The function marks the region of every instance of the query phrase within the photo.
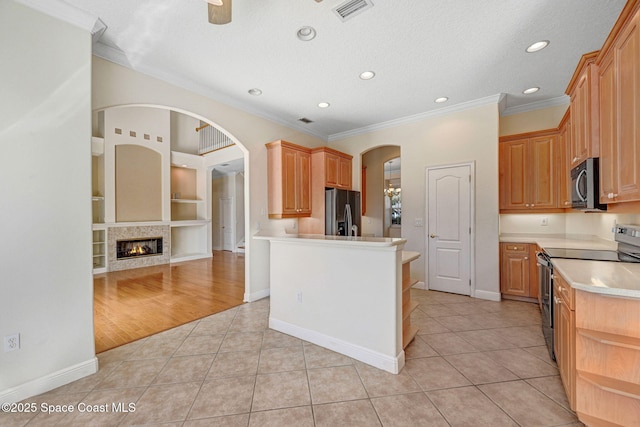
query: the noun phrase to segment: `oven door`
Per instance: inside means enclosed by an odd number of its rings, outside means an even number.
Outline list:
[[[541,308],[542,324],[542,330],[547,347],[551,358],[555,360],[553,341],[554,341],[553,325],[553,267],[548,256],[542,252],[537,253],[537,263],[539,271],[539,299]]]

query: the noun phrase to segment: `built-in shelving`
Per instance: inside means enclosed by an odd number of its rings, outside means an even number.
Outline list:
[[[94,225],[93,234],[93,256],[93,269],[94,273],[98,273],[106,271],[107,264],[106,245],[106,229],[100,228],[96,228]]]

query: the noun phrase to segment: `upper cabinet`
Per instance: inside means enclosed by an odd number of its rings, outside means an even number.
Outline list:
[[[587,158],[599,156],[598,88],[597,68],[595,62],[598,51],[583,55],[580,61],[566,91],[570,98],[571,133],[570,160],[571,167],[575,167]]]
[[[557,159],[556,148],[558,131],[553,130],[510,136],[500,138],[499,153],[499,162],[500,210],[524,210],[557,209]]]
[[[640,14],[639,5],[632,8],[626,7],[621,14],[598,59],[599,101],[600,114],[599,118],[601,151],[600,156],[600,200],[604,203],[611,203],[640,200],[640,112]]]
[[[267,144],[268,182],[268,196],[269,218],[285,218],[306,217],[311,215],[311,150],[285,141],[279,140]]]
[[[570,155],[571,145],[571,122],[570,111],[567,110],[559,126],[557,150],[558,174],[558,208],[571,208],[571,180],[570,176],[571,170],[571,159]]]
[[[352,185],[352,156],[326,147],[320,147],[312,150],[312,155],[314,167],[313,173],[314,179],[321,179],[323,182],[323,187],[346,189],[351,189]]]

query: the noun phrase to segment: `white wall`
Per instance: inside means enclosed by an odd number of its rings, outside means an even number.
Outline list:
[[[402,164],[401,176],[403,199],[402,237],[407,239],[406,250],[421,252],[421,257],[412,263],[412,275],[424,282],[426,269],[425,241],[428,229],[414,225],[417,218],[423,218],[423,224],[427,224],[425,195],[426,167],[431,166],[476,161],[476,216],[475,220],[476,234],[476,295],[487,298],[499,298],[498,207],[498,107],[496,103],[433,117],[331,142],[330,147],[354,155],[353,170],[360,170],[360,154],[374,147],[392,144],[401,146]],[[354,174],[355,188],[360,188],[359,174]]]
[[[93,300],[91,212],[91,119],[90,110],[91,88],[91,35],[85,31],[13,2],[5,0],[0,3],[0,80],[3,89],[0,98],[0,192],[3,206],[0,210],[0,338],[12,333],[20,333],[20,350],[6,353],[0,350],[0,402],[13,401],[37,394],[92,373],[97,369],[93,333]]]

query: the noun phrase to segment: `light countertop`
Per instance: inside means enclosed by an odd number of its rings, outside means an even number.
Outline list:
[[[573,288],[589,292],[617,296],[635,298],[640,298],[640,263],[609,262],[603,261],[578,260],[570,259],[551,259],[554,266],[554,271],[560,274]]]
[[[607,295],[635,298],[640,298],[640,263],[630,263],[553,258],[552,263],[556,272],[560,274],[575,289]],[[534,243],[543,248],[570,248],[600,250],[617,250],[617,242],[596,238],[592,236],[529,234],[502,234],[499,242],[514,243]]]
[[[405,245],[407,239],[397,238],[369,237],[353,236],[332,236],[313,234],[301,234],[285,233],[267,230],[261,230],[252,237],[257,239],[268,240],[288,240],[295,239],[302,240],[309,243],[326,244],[337,244],[353,246],[385,247]]]

